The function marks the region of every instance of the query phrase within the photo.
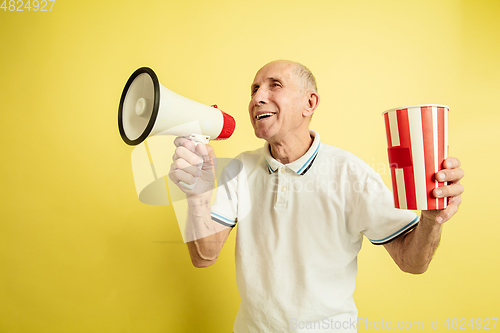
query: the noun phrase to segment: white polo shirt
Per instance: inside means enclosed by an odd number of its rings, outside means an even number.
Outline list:
[[[243,169],[236,163],[229,165],[224,172],[228,184],[219,188],[212,210],[212,219],[225,225],[232,226],[238,224],[236,240],[236,276],[241,302],[233,328],[235,333],[258,332],[356,332],[357,311],[353,299],[357,269],[356,259],[362,243],[363,233],[373,244],[385,244],[418,224],[418,216],[412,211],[395,209],[392,195],[378,174],[360,159],[346,151],[321,143],[318,133],[311,131],[314,141],[307,153],[295,162],[284,165],[275,160],[269,153],[269,144],[255,151],[243,153],[236,158],[243,163]]]

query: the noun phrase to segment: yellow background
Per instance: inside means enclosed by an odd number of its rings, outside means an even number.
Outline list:
[[[164,86],[195,101],[217,105],[235,117],[238,129],[230,140],[213,144],[219,157],[228,157],[263,145],[254,135],[246,112],[251,82],[256,71],[268,61],[283,58],[302,62],[316,74],[322,101],[310,126],[321,134],[322,141],[354,152],[380,172],[389,186],[384,128],[381,112],[395,106],[425,103],[450,105],[450,154],[460,158],[467,175],[463,182],[466,188],[460,213],[444,227],[442,241],[428,272],[418,277],[400,272],[382,247],[373,246],[366,241],[359,257],[359,272],[355,297],[360,317],[375,322],[422,321],[427,331],[429,321],[439,319],[440,331],[446,318],[483,318],[500,317],[498,278],[500,273],[497,210],[499,125],[500,57],[500,3],[496,1],[403,1],[293,0],[261,1],[76,1],[57,0],[51,12],[12,12],[0,10],[0,121],[1,127],[0,332],[230,332],[239,302],[234,273],[234,233],[230,237],[217,264],[209,269],[193,269],[171,206],[146,206],[136,198],[130,163],[131,148],[123,143],[117,129],[117,107],[124,84],[134,70],[145,65],[155,70]]]

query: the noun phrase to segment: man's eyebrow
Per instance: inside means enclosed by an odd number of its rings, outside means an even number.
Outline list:
[[[273,77],[268,77],[264,80],[267,81],[276,81],[281,82],[283,81],[279,78]],[[252,90],[257,87],[259,87],[259,84],[255,83],[253,85],[252,83],[251,90]]]
[[[272,77],[268,77],[267,79],[266,77],[266,80],[275,81],[279,81],[279,82],[283,81],[279,78]]]

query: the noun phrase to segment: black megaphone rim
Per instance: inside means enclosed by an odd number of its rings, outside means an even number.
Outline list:
[[[130,77],[127,82],[123,90],[120,101],[119,107],[118,118],[118,122],[120,134],[124,142],[129,145],[137,145],[144,141],[148,137],[152,130],[156,121],[158,113],[160,101],[160,87],[158,77],[152,69],[148,67],[141,67],[134,72]],[[151,116],[146,127],[141,135],[137,138],[133,140],[127,137],[124,129],[123,122],[123,108],[126,95],[130,86],[137,76],[144,73],[148,74],[151,78],[153,82],[154,90],[154,100],[152,112]]]

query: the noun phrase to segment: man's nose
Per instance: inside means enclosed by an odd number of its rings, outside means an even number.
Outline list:
[[[268,103],[268,95],[264,89],[259,88],[254,94],[252,98],[252,103],[254,106],[258,106],[263,105]]]

